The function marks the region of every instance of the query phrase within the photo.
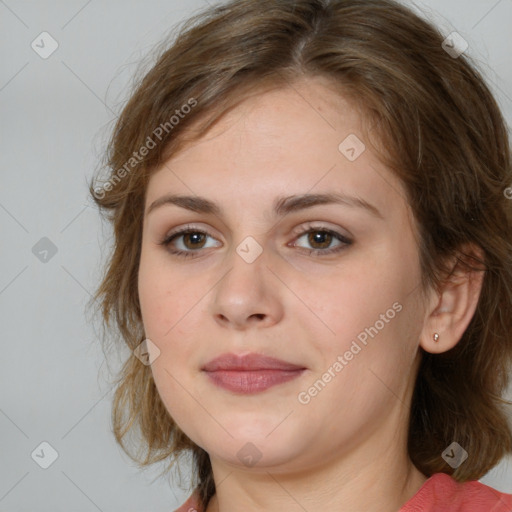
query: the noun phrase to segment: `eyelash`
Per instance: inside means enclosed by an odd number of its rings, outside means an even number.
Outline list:
[[[327,233],[338,239],[342,244],[338,245],[333,248],[324,250],[320,249],[311,249],[299,248],[308,252],[308,255],[317,255],[324,256],[340,252],[353,243],[351,240],[337,232],[321,226],[316,226],[308,225],[306,230],[303,230],[296,235],[297,240],[306,234],[313,232]],[[187,226],[187,227],[179,231],[166,236],[159,244],[167,248],[170,253],[179,257],[198,257],[193,254],[200,251],[198,250],[194,250],[184,251],[170,248],[171,243],[174,239],[186,234],[198,233],[203,235],[212,236],[204,230]]]

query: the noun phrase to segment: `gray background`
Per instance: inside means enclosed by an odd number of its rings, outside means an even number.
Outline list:
[[[108,384],[109,372],[97,338],[98,333],[83,311],[100,278],[100,265],[109,245],[109,229],[102,225],[96,208],[88,197],[86,183],[96,169],[110,128],[126,97],[127,88],[141,58],[179,22],[206,3],[202,1],[152,0],[148,2],[120,1],[44,1],[0,0],[0,84],[1,150],[0,227],[1,231],[0,306],[3,352],[0,361],[0,511],[173,511],[190,493],[158,475],[162,465],[142,472],[117,447],[110,429],[111,392]],[[456,29],[469,43],[467,53],[477,59],[509,122],[512,118],[512,63],[511,50],[512,0],[430,0],[416,3],[424,13],[440,25],[446,35]],[[503,462],[482,480],[504,492],[512,492],[512,465],[509,460]],[[44,60],[30,46],[43,30],[49,32],[60,46],[51,56]],[[42,469],[30,455],[45,440],[58,452],[58,457],[48,469]],[[53,255],[43,238],[47,237],[58,251]],[[115,371],[121,359],[110,360],[110,371]],[[33,247],[50,252],[34,254]]]

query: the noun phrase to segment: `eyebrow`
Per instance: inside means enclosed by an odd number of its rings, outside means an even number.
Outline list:
[[[319,205],[332,204],[339,204],[363,209],[374,216],[383,219],[381,212],[372,204],[361,198],[344,194],[336,193],[327,193],[323,194],[309,194],[295,195],[277,198],[274,203],[273,208],[275,216],[284,216],[290,213]],[[146,216],[156,209],[165,205],[174,205],[199,213],[223,216],[223,210],[215,203],[201,196],[190,196],[184,195],[168,194],[157,199],[148,207]]]

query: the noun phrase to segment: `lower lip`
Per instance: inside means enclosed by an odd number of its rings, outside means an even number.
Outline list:
[[[213,383],[220,387],[236,393],[245,394],[249,394],[261,392],[273,386],[287,382],[298,377],[303,373],[304,369],[294,370],[272,370],[256,370],[248,371],[223,370],[208,372],[206,373]]]

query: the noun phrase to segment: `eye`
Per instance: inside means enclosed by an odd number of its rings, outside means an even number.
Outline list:
[[[305,248],[308,254],[325,255],[339,252],[354,242],[338,232],[337,232],[322,226],[308,226],[309,229],[300,232],[297,240],[304,238],[308,244],[314,248],[310,249]],[[332,243],[337,241],[339,242],[332,247]]]
[[[339,252],[354,242],[338,232],[322,226],[314,226],[308,225],[306,230],[302,229],[298,234],[296,240],[303,238],[314,248],[310,249],[302,247],[295,244],[291,244],[292,247],[298,247],[309,254],[323,256]],[[207,246],[207,239],[212,237],[206,231],[190,226],[186,226],[185,228],[170,234],[159,244],[165,246],[170,253],[179,257],[196,257],[200,255],[201,249],[215,247],[215,244]],[[332,244],[337,241],[338,243],[333,246]]]
[[[193,253],[201,249],[210,247],[205,245],[206,238],[211,236],[207,232],[196,228],[186,227],[186,228],[174,233],[172,233],[165,238],[160,244],[168,248],[169,252],[176,255],[186,257],[195,256]]]

